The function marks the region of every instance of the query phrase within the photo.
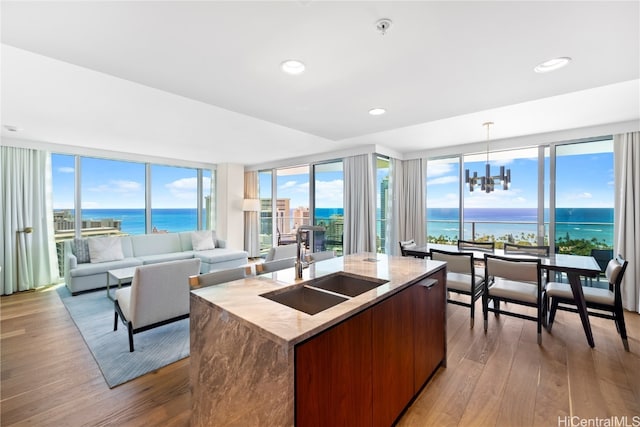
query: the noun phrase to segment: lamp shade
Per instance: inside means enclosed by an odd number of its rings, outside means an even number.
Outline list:
[[[260,199],[244,199],[243,202],[243,211],[260,211]]]

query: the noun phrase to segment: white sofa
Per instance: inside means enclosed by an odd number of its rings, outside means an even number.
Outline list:
[[[99,238],[75,239],[64,242],[64,266],[65,282],[72,295],[85,291],[103,288],[107,286],[107,271],[116,269],[183,259],[197,258],[201,260],[200,269],[201,273],[242,266],[248,263],[248,252],[240,250],[227,249],[225,240],[217,239],[213,230],[212,239],[216,248],[203,250],[194,250],[192,243],[192,232],[146,234],[142,235],[121,236],[114,238],[119,240],[122,252],[118,259],[101,262],[90,262],[86,253],[76,253],[82,251],[74,246],[82,245],[89,240]],[[78,254],[81,260],[86,262],[79,262]]]

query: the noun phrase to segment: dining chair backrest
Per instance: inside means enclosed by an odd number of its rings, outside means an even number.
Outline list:
[[[616,290],[616,294],[619,294],[620,290],[620,285],[627,267],[628,263],[620,254],[615,258],[610,260],[605,271],[605,275],[611,287],[612,287]]]
[[[192,289],[200,288],[215,285],[245,278],[247,275],[251,275],[251,268],[247,266],[248,267],[239,267],[215,271],[189,277],[189,283]]]
[[[487,277],[498,277],[509,280],[521,282],[528,282],[534,284],[540,284],[541,263],[540,259],[522,258],[502,257],[495,255],[485,254],[485,269]]]
[[[411,240],[401,241],[399,243],[401,254],[402,256],[406,256],[406,249],[409,249],[414,248],[417,246],[414,239],[409,239]]]
[[[297,245],[293,244],[291,245],[286,245],[271,247],[264,261],[271,261],[288,258],[297,257]]]
[[[458,240],[457,246],[459,250],[472,250],[484,252],[489,253],[495,253],[495,242],[482,242],[478,241]]]
[[[447,262],[447,271],[450,272],[474,275],[474,257],[473,253],[463,252],[451,252],[433,249],[430,252],[430,258],[433,260]]]
[[[331,250],[325,250],[327,251],[314,252],[307,255],[309,263],[310,262],[315,262],[330,259],[335,257],[335,251]]]
[[[270,261],[266,261],[255,266],[256,270],[256,274],[263,274],[281,270],[294,267],[296,258],[286,258]]]
[[[531,255],[535,256],[548,257],[550,253],[550,248],[548,245],[538,246],[521,245],[508,243],[504,243],[504,254],[512,254]]]

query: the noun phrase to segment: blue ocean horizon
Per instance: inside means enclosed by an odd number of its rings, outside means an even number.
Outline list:
[[[497,238],[511,234],[516,237],[525,234],[536,234],[537,220],[537,208],[466,208],[465,213],[465,236],[471,236],[471,227],[474,222],[476,236],[493,236]],[[556,208],[556,238],[564,238],[567,234],[573,239],[595,240],[613,245],[613,229],[614,215],[613,208]],[[197,209],[152,209],[152,228],[159,230],[171,232],[191,231],[197,229]],[[145,209],[82,209],[82,219],[92,219],[109,218],[121,220],[121,231],[128,234],[145,234]],[[428,235],[437,237],[442,236],[454,241],[460,234],[458,223],[459,208],[428,208],[426,214]],[[316,208],[316,219],[329,219],[333,216],[345,214],[343,208]],[[545,208],[545,224],[549,218],[549,210]],[[381,213],[378,209],[378,219],[381,219]]]

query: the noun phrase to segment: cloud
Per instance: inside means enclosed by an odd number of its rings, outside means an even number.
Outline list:
[[[279,187],[280,190],[284,189],[296,187],[297,183],[296,181],[288,181],[286,182],[280,186]]]
[[[197,177],[192,177],[188,178],[182,178],[164,185],[166,189],[167,188],[171,194],[172,197],[183,200],[191,200],[195,202],[197,199]]]
[[[58,172],[63,173],[74,173],[75,171],[74,167],[59,167],[57,170]]]
[[[449,163],[433,163],[429,162],[427,168],[427,178],[439,176],[447,174],[453,171],[453,164]]]
[[[451,175],[449,176],[442,176],[437,178],[431,179],[427,181],[427,185],[440,185],[444,184],[457,183],[458,181],[458,177],[456,176]]]
[[[97,186],[91,187],[87,190],[94,192],[121,193],[135,193],[139,191],[143,186],[139,183],[134,181],[118,180],[111,180],[106,184],[102,184]],[[84,207],[84,201],[83,204]]]
[[[343,180],[339,179],[329,181],[315,181],[316,194],[315,205],[319,208],[331,208],[343,206],[343,191],[344,185]]]
[[[591,193],[587,192],[583,192],[581,193],[577,193],[569,195],[567,198],[571,200],[577,200],[588,199],[592,199],[593,197],[593,195]]]

